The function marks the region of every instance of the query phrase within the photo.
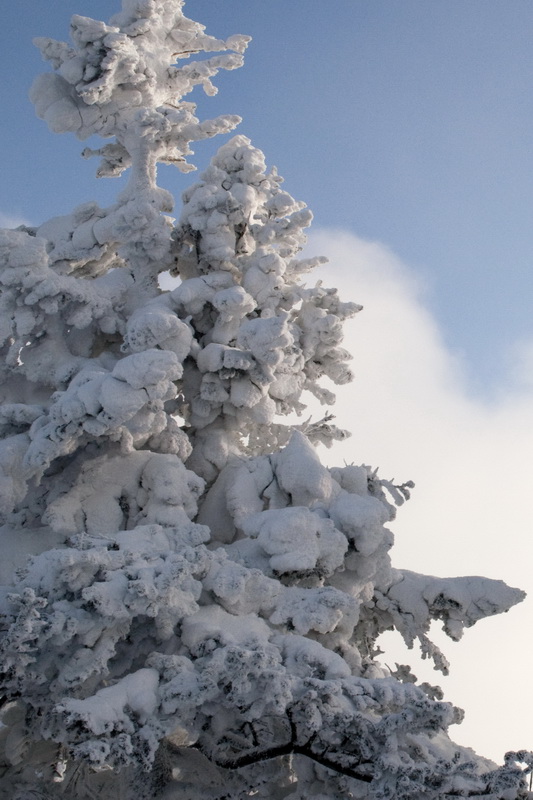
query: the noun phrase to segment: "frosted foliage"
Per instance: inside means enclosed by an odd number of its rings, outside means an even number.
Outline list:
[[[198,346],[185,368],[184,387],[190,410],[190,423],[196,431],[193,467],[210,481],[236,447],[240,451],[246,441],[250,454],[262,449],[270,438],[273,447],[288,440],[289,428],[280,429],[277,416],[303,412],[302,393],[311,392],[325,404],[334,402],[334,393],[320,382],[322,378],[339,385],[352,379],[347,363],[351,355],[341,348],[343,321],[361,309],[356,304],[341,302],[336,291],[322,287],[306,288],[300,278],[324,258],[313,261],[297,258],[305,241],[304,230],[313,218],[310,212],[281,188],[281,179],[275,171],[267,172],[263,155],[243,136],[236,136],[220,149],[200,181],[184,193],[184,205],[176,234],[176,273],[182,281],[172,293],[172,300],[197,330]],[[347,434],[325,423],[316,427],[301,425],[312,438],[328,443]],[[221,454],[221,438],[226,440]]]
[[[82,140],[96,134],[105,137],[115,137],[115,141],[96,152],[103,157],[99,175],[117,175],[133,163],[143,149],[144,159],[176,164],[184,171],[190,169],[184,157],[190,153],[189,143],[229,130],[239,121],[236,117],[222,117],[201,124],[194,115],[194,105],[181,100],[200,84],[209,95],[217,92],[210,79],[221,69],[233,69],[242,65],[242,54],[250,38],[243,36],[232,36],[225,42],[206,35],[203,27],[183,15],[181,2],[174,0],[136,0],[123,3],[123,10],[107,24],[75,14],[71,22],[72,46],[54,40],[39,38],[34,41],[56,72],[40,76],[34,83],[31,94],[38,115],[45,120],[53,132],[73,132]],[[179,61],[199,52],[228,51],[234,52],[180,65]]]
[[[434,687],[419,683],[406,664],[392,672],[379,662],[379,635],[392,627],[446,673],[448,661],[429,637],[431,621],[441,621],[452,640],[483,617],[509,610],[524,593],[483,577],[439,578],[392,568],[390,526],[413,484],[394,485],[363,464],[325,468],[315,447],[348,435],[334,426],[330,412],[316,420],[303,416],[309,393],[330,407],[335,386],[350,380],[349,355],[342,347],[342,323],[361,308],[305,277],[322,259],[299,258],[312,214],[283,189],[281,179],[244,135],[222,145],[198,183],[186,189],[177,225],[166,215],[174,200],[156,186],[156,164],[173,163],[185,171],[190,142],[233,128],[234,116],[200,123],[183,97],[199,84],[211,95],[216,71],[238,67],[248,37],[213,38],[183,14],[180,0],[124,0],[122,11],[107,24],[78,16],[72,20],[72,46],[46,39],[37,43],[55,71],[38,79],[32,94],[39,115],[56,131],[113,138],[99,150],[101,175],[114,175],[131,166],[130,183],[108,210],[89,203],[36,227],[0,231],[0,503],[4,585],[0,586],[3,705],[0,710],[0,795],[17,799],[243,800],[252,796],[272,800],[439,800],[445,797],[526,798],[525,778],[533,762],[528,752],[509,753],[501,768],[451,741],[447,729],[463,717]],[[175,279],[170,290],[159,289],[158,275],[170,272]]]

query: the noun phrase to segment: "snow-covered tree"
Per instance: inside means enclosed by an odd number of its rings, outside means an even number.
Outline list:
[[[38,78],[31,92],[38,113],[54,131],[113,139],[98,150],[101,177],[130,170],[130,180],[114,206],[103,210],[91,202],[40,226],[0,232],[1,407],[0,492],[3,561],[1,665],[4,703],[1,715],[0,794],[12,798],[176,798],[194,800],[379,798],[524,797],[530,753],[510,753],[501,768],[451,741],[446,729],[462,717],[436,687],[420,684],[406,665],[391,671],[379,663],[378,636],[392,627],[446,673],[447,660],[428,637],[431,620],[440,620],[452,640],[483,617],[510,609],[524,594],[498,581],[475,577],[442,579],[392,568],[389,553],[394,538],[388,528],[411,485],[394,486],[365,466],[323,467],[315,447],[348,435],[331,424],[330,414],[314,421],[303,414],[309,393],[328,407],[335,401],[329,385],[350,381],[349,355],[341,346],[343,321],[361,308],[340,300],[336,291],[304,280],[320,260],[299,258],[311,213],[281,188],[281,179],[244,135],[225,142],[198,183],[186,190],[177,224],[170,216],[174,199],[155,184],[158,162],[189,170],[190,143],[234,128],[236,116],[200,122],[185,96],[199,84],[211,95],[216,71],[239,67],[247,36],[218,41],[183,15],[181,0],[123,0],[123,10],[107,24],[76,15],[71,22],[72,47],[52,40],[36,41],[54,71]],[[162,290],[160,277],[170,273],[174,288]],[[196,53],[218,54],[182,63]]]

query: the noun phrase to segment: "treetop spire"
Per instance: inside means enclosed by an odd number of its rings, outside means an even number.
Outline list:
[[[98,150],[84,150],[86,156],[99,154],[102,158],[98,176],[116,176],[132,165],[136,185],[143,177],[154,183],[156,162],[175,164],[182,172],[194,169],[185,159],[191,152],[188,144],[233,129],[241,119],[227,114],[201,123],[194,115],[195,105],[182,99],[200,84],[209,96],[217,91],[211,80],[221,69],[232,70],[243,65],[242,55],[251,37],[236,34],[223,41],[206,34],[203,26],[183,16],[181,0],[124,0],[122,10],[107,23],[74,14],[71,21],[72,46],[49,38],[36,38],[35,43],[55,71],[37,77],[29,94],[39,117],[43,118],[54,132],[73,132],[82,141],[95,134],[116,140]],[[199,53],[220,53],[231,51],[186,63],[179,63]]]

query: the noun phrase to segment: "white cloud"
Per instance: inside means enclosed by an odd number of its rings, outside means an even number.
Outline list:
[[[503,376],[497,400],[483,401],[468,394],[465,364],[446,348],[435,321],[424,306],[424,288],[415,275],[382,245],[363,241],[344,231],[320,230],[311,235],[310,248],[331,258],[319,276],[325,284],[340,288],[343,298],[361,303],[365,309],[350,322],[344,346],[354,354],[355,382],[337,391],[336,422],[351,431],[353,437],[326,456],[329,462],[367,463],[379,467],[382,477],[416,481],[412,500],[400,509],[393,527],[397,539],[392,555],[394,565],[437,575],[487,575],[528,590],[533,584],[533,528],[530,502],[533,473],[533,382],[526,378],[533,364],[533,344],[518,343],[508,376]],[[457,644],[439,639],[452,663],[452,676],[443,679],[410,653],[416,675],[443,686],[447,698],[467,710],[466,720],[451,736],[499,761],[507,749],[532,748],[530,719],[533,701],[525,690],[533,648],[528,635],[533,611],[528,600],[504,616],[482,621]]]

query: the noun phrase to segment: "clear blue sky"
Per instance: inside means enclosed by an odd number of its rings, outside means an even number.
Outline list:
[[[383,243],[427,279],[428,301],[442,328],[447,343],[465,357],[473,389],[489,392],[502,375],[504,353],[514,339],[532,337],[533,230],[531,222],[533,203],[533,4],[521,0],[400,0],[267,0],[188,0],[184,12],[207,26],[208,32],[220,37],[239,32],[253,35],[244,69],[218,77],[219,96],[201,102],[202,116],[236,112],[245,119],[239,131],[250,136],[285,177],[287,189],[313,209],[317,226],[337,226]],[[26,95],[34,75],[46,68],[30,39],[38,34],[66,39],[72,12],[107,20],[119,5],[113,0],[19,0],[1,5],[2,108],[0,212],[39,221],[91,198],[109,204],[118,188],[115,181],[93,182],[95,164],[78,158],[82,145],[69,135],[53,136],[35,116]],[[173,171],[163,180],[178,195],[189,180]],[[202,166],[215,144],[197,145],[198,163]]]

